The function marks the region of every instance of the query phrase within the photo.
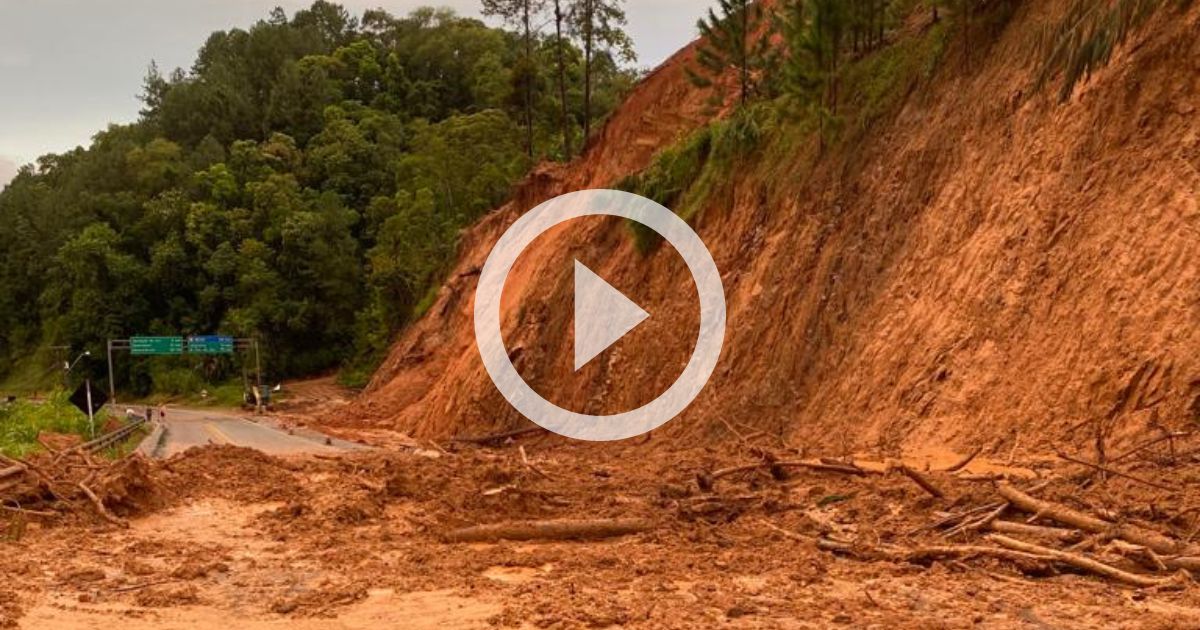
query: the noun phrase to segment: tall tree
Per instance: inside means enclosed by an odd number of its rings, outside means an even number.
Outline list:
[[[556,53],[557,74],[560,102],[560,121],[563,144],[563,159],[569,161],[572,156],[570,133],[571,134],[568,109],[565,54],[564,25],[565,16],[562,6],[563,0],[554,0],[554,15],[556,39],[555,43]]]
[[[718,0],[719,16],[716,10],[710,9],[707,17],[699,20],[697,26],[704,41],[697,53],[698,68],[687,68],[688,75],[697,86],[710,87],[720,84],[720,80],[730,71],[737,73],[738,99],[743,107],[759,93],[763,79],[774,59],[774,53],[770,45],[770,38],[765,31],[767,26],[766,13],[762,3],[751,0]]]
[[[851,18],[843,0],[803,0],[792,3],[784,10],[782,31],[789,52],[784,67],[784,84],[787,91],[814,110],[818,121],[821,149],[825,147],[825,136],[837,117],[839,94],[840,63],[847,31]]]
[[[537,69],[534,54],[534,41],[536,36],[535,17],[545,9],[545,0],[482,0],[483,15],[498,17],[520,29],[523,40],[523,53],[522,70],[524,74],[536,73]],[[526,146],[529,157],[534,158],[534,81],[528,76],[524,76],[522,82],[526,131]]]
[[[594,76],[595,59],[598,54],[616,54],[623,62],[630,63],[636,60],[631,38],[622,30],[628,21],[621,0],[574,0],[570,10],[572,33],[581,43],[584,55],[583,72],[584,91],[583,100],[583,136],[585,144],[589,138],[593,116]]]

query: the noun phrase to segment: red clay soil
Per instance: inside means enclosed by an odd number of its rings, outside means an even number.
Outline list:
[[[968,72],[952,49],[934,79],[910,95],[894,117],[879,123],[855,148],[812,165],[799,154],[794,163],[750,163],[693,223],[721,268],[728,300],[728,329],[724,354],[709,385],[692,407],[660,432],[693,444],[732,437],[723,420],[800,442],[853,451],[892,453],[930,447],[987,445],[1047,452],[1051,446],[1090,446],[1099,432],[1115,444],[1164,426],[1177,429],[1200,420],[1200,140],[1200,7],[1159,16],[1063,105],[1047,93],[1031,93],[1030,36],[1063,10],[1066,2],[1025,2]],[[504,341],[530,384],[564,407],[595,413],[627,410],[657,395],[672,382],[691,352],[697,316],[694,289],[670,247],[642,257],[620,221],[583,220],[543,236],[522,256],[505,290]],[[479,269],[501,231],[537,202],[567,191],[607,186],[648,166],[655,152],[706,121],[703,93],[685,79],[690,47],[649,76],[614,115],[583,157],[569,166],[542,168],[518,189],[513,200],[465,234],[459,262],[430,313],[403,333],[363,397],[323,421],[331,425],[392,428],[424,437],[482,433],[524,424],[496,392],[481,364],[473,337],[472,298]],[[571,371],[571,259],[578,258],[649,311],[652,318],[578,374]]]
[[[759,628],[1115,628],[1180,628],[1200,625],[1200,592],[1186,574],[1156,564],[1182,562],[1176,555],[1155,555],[1120,538],[1130,531],[1151,532],[1191,554],[1200,519],[1184,505],[1196,505],[1197,458],[1159,444],[1120,464],[1131,474],[1152,477],[1165,491],[1125,478],[1101,479],[1086,467],[1027,460],[1012,468],[980,457],[952,475],[943,461],[907,461],[942,496],[937,498],[884,462],[838,460],[829,470],[757,468],[723,475],[715,471],[752,463],[766,453],[791,461],[800,453],[767,447],[773,438],[748,436],[745,446],[648,451],[633,444],[577,444],[536,435],[498,448],[456,447],[354,453],[335,459],[282,460],[225,445],[193,449],[147,470],[163,502],[129,518],[128,527],[31,516],[14,536],[12,515],[2,515],[10,535],[0,542],[0,628],[292,628]],[[445,534],[462,527],[520,520],[644,519],[650,530],[607,540],[450,543]],[[1010,534],[1035,544],[1066,548],[1151,584],[1138,589],[1041,554],[1006,555],[982,517],[1013,527],[1054,527],[1064,540]],[[984,477],[1000,471],[1041,500],[1109,520],[1104,533],[1081,531],[1015,507],[997,513],[998,488]]]

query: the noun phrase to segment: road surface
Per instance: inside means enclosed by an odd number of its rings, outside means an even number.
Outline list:
[[[254,422],[243,417],[222,411],[168,408],[162,437],[151,451],[152,456],[165,458],[193,447],[209,444],[228,444],[256,449],[269,455],[291,455],[321,453],[334,454],[361,447],[341,440],[331,440],[327,445],[325,437],[309,432],[297,431],[293,434],[276,428],[264,422]]]

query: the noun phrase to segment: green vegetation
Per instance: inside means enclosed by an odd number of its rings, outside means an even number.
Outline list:
[[[617,184],[617,188],[644,196],[669,208],[686,221],[691,222],[697,217],[716,189],[730,183],[730,174],[739,160],[753,152],[758,146],[763,135],[762,126],[771,124],[772,108],[763,106],[741,110],[729,119],[718,120],[697,130],[680,142],[659,152],[651,166]],[[662,240],[657,233],[639,223],[627,222],[639,251],[644,254],[654,249]]]
[[[771,16],[753,18],[757,27],[747,30],[733,22],[745,19],[737,2],[722,3],[722,17],[712,13],[702,28],[720,35],[701,57],[721,61],[700,67],[737,69],[739,60],[750,59],[729,42],[740,42],[744,32],[762,33],[759,41],[781,42],[777,51],[759,51],[758,45],[746,42],[741,50],[754,51],[750,84],[745,84],[732,112],[662,150],[648,168],[623,180],[616,187],[657,200],[691,223],[718,193],[733,192],[741,174],[753,167],[773,173],[772,181],[788,179],[810,159],[821,159],[829,149],[866,136],[879,120],[897,111],[906,98],[923,83],[928,82],[942,62],[954,33],[964,33],[966,14],[960,9],[943,16],[919,33],[888,42],[887,31],[920,7],[914,0],[889,4],[872,1],[793,0],[779,4]],[[637,249],[646,254],[661,242],[653,232],[631,222],[630,227]],[[693,81],[702,87],[711,85],[718,102],[727,97],[703,73],[692,70]],[[815,155],[804,146],[809,139],[816,139]],[[980,12],[975,19],[990,18],[990,14]]]
[[[1041,65],[1036,84],[1038,88],[1043,88],[1057,77],[1062,78],[1058,97],[1064,101],[1070,98],[1076,86],[1110,61],[1115,50],[1151,17],[1161,10],[1174,7],[1181,8],[1189,4],[1189,0],[1074,0],[1063,18],[1045,28],[1038,38],[1037,50]]]
[[[47,432],[77,435],[83,440],[91,439],[89,419],[67,400],[68,394],[57,390],[42,402],[19,401],[12,403],[0,403],[0,453],[12,457],[23,457],[27,454],[42,448],[37,441],[38,433]],[[97,430],[103,426],[106,417],[103,413],[95,419]]]
[[[705,43],[697,50],[697,68],[687,68],[689,77],[696,86],[713,89],[713,104],[720,107],[726,100],[722,78],[732,69],[737,76],[737,100],[742,107],[753,99],[764,94],[764,81],[773,69],[776,54],[769,37],[759,36],[769,17],[763,3],[750,0],[718,0],[717,9],[710,9],[707,17],[699,20],[697,27]]]
[[[264,371],[272,378],[310,374],[349,364],[363,372],[379,358],[396,330],[424,309],[451,261],[459,231],[500,202],[536,160],[566,157],[560,135],[574,136],[607,113],[636,76],[619,65],[623,53],[607,39],[594,37],[587,57],[567,38],[547,38],[534,27],[514,33],[442,10],[420,9],[401,19],[377,10],[354,18],[339,6],[320,0],[290,17],[278,9],[250,28],[212,33],[191,68],[164,74],[152,66],[146,79],[140,121],[98,132],[89,148],[39,158],[0,194],[0,368],[14,384],[41,382],[52,362],[42,349],[58,345],[93,352],[74,377],[102,378],[105,340],[139,334],[225,334],[262,339]],[[131,359],[120,353],[116,366],[118,384],[129,393],[187,395],[240,376],[238,360]],[[556,78],[570,83],[556,95],[544,88]],[[589,81],[586,107],[579,83],[585,73]],[[574,25],[582,10],[569,5]],[[17,362],[40,351],[40,360]]]

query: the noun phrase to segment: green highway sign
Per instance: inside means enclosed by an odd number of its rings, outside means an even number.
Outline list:
[[[231,354],[234,352],[234,338],[227,336],[220,336],[211,335],[207,336],[192,336],[188,338],[187,351],[192,354],[204,354],[208,355]]]
[[[182,355],[184,350],[184,339],[180,337],[131,337],[130,342],[130,350],[132,355]]]

